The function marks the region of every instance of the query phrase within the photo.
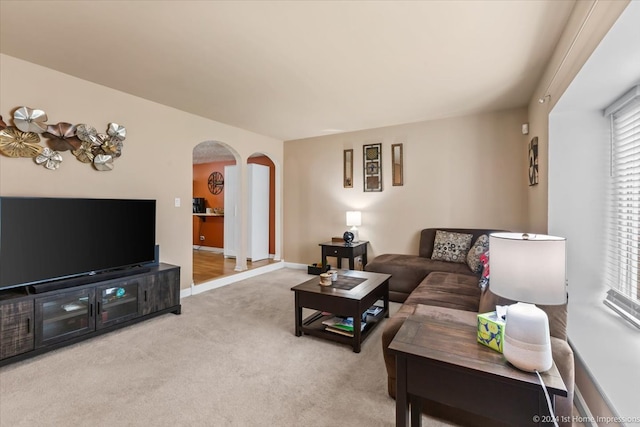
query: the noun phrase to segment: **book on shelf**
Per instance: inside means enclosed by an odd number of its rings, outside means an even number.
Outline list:
[[[343,317],[335,316],[325,320],[321,323],[327,327],[324,329],[334,332],[341,331],[349,333],[353,336],[354,326],[353,317]],[[366,322],[361,322],[361,330],[363,330],[366,325]]]
[[[326,326],[334,327],[334,328],[348,331],[353,332],[353,317],[347,317],[333,316],[321,322]]]
[[[383,308],[379,306],[374,305],[365,311],[366,315],[372,316],[376,316],[377,315],[383,311]]]
[[[353,323],[354,325],[353,317],[338,316],[334,316],[326,312],[322,312],[322,316],[330,316],[321,322],[326,326],[329,326],[334,328],[343,330],[349,332],[353,332]],[[361,320],[361,328],[364,329],[369,316],[376,316],[382,312],[383,308],[379,306],[373,305],[362,313]]]
[[[353,331],[350,332],[345,330],[339,329],[332,326],[326,326],[325,330],[329,332],[335,333],[341,335],[349,337],[353,337],[354,335]]]

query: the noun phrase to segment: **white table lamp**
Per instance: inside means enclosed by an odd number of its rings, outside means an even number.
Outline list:
[[[346,211],[346,225],[351,227],[350,231],[354,236],[353,242],[359,242],[359,239],[357,226],[361,226],[361,211]]]
[[[547,314],[533,304],[560,305],[567,302],[566,279],[566,238],[545,235],[512,233],[492,233],[490,237],[490,289],[495,294],[518,302],[508,307],[507,311],[503,351],[505,358],[516,367],[522,370],[531,372],[535,371],[544,372],[551,368],[553,362],[552,358]]]

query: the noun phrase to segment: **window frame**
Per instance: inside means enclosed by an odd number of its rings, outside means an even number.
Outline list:
[[[640,85],[637,85],[606,109],[603,114],[610,118],[610,169],[606,207],[608,217],[607,226],[607,253],[605,265],[605,282],[609,289],[603,303],[639,329],[640,327]]]

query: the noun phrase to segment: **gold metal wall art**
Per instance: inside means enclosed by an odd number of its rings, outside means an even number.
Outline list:
[[[382,143],[363,145],[363,163],[364,185],[364,192],[378,192],[382,191],[382,171],[381,148],[381,144]]]
[[[109,123],[105,133],[98,133],[94,127],[84,124],[75,125],[67,122],[60,122],[54,125],[47,125],[48,116],[44,111],[23,106],[15,109],[13,113],[13,126],[7,126],[0,115],[0,154],[10,157],[27,157],[34,158],[35,163],[41,165],[50,170],[58,169],[62,161],[62,156],[59,152],[70,151],[81,162],[91,164],[97,171],[108,171],[114,169],[113,160],[121,156],[127,128],[116,123]],[[46,146],[40,145],[40,134],[46,141]]]
[[[403,186],[403,143],[398,144],[392,144],[391,148],[392,156],[392,186]]]
[[[343,153],[343,188],[353,188],[353,149],[346,149]]]
[[[10,126],[0,130],[0,152],[9,157],[24,157],[33,158],[40,154],[44,148],[40,144],[40,138],[39,134],[32,132],[25,132]]]
[[[92,151],[93,149],[93,144],[89,142],[82,142],[80,146],[77,150],[73,150],[72,153],[78,160],[84,163],[92,163],[95,156]]]

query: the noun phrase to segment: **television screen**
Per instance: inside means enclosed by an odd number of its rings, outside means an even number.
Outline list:
[[[0,289],[89,274],[153,262],[155,253],[156,200],[42,198],[0,197]]]

